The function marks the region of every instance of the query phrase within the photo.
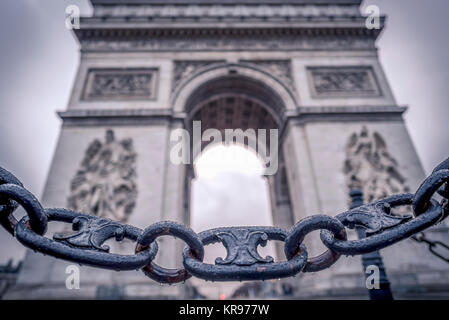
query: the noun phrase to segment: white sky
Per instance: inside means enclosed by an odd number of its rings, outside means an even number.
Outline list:
[[[221,226],[246,225],[273,225],[269,209],[268,186],[262,174],[264,169],[261,162],[254,153],[240,146],[223,146],[219,145],[206,149],[198,159],[195,166],[197,176],[192,185],[192,228],[196,231],[200,231]]]
[[[262,163],[253,151],[240,146],[233,145],[229,146],[215,145],[205,149],[195,163],[196,178],[193,182],[192,189],[191,227],[197,232],[221,226],[272,225],[267,183],[262,174],[264,170]],[[220,294],[230,295],[242,283],[238,282],[225,283],[207,282],[197,279],[191,279],[192,283],[199,289],[201,293],[215,299],[219,298]],[[213,264],[215,257],[225,258],[226,254],[224,247],[219,244],[207,246],[205,252],[205,262]],[[264,257],[268,255],[275,256],[273,243],[269,242],[265,248],[259,248],[260,255]]]
[[[240,146],[233,145],[229,146],[219,145],[215,145],[202,151],[201,157],[199,157],[195,163],[196,176],[199,178],[206,178],[210,179],[215,178],[222,173],[228,173],[232,172],[250,175],[262,175],[264,169],[261,162],[253,151],[247,149]]]

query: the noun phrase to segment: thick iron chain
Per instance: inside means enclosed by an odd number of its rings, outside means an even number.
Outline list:
[[[231,227],[208,230],[197,234],[189,228],[176,222],[166,221],[155,223],[144,230],[113,220],[65,209],[45,209],[14,175],[0,167],[0,224],[25,246],[41,253],[85,265],[114,270],[132,270],[141,269],[150,278],[162,283],[176,283],[184,281],[193,275],[206,280],[217,281],[259,280],[288,277],[293,276],[300,272],[316,272],[330,267],[343,255],[358,255],[381,249],[413,236],[440,222],[449,215],[449,158],[435,168],[431,175],[425,179],[415,194],[403,194],[393,196],[355,208],[333,217],[326,215],[314,215],[301,220],[288,231],[273,227]],[[158,252],[157,237],[169,235],[182,239],[186,244],[183,254],[183,269],[164,269],[153,262]],[[310,258],[303,242],[307,234],[316,230],[321,230],[321,239],[328,250],[319,256]],[[271,256],[261,257],[257,250],[258,246],[265,246],[269,240],[283,241],[287,261],[275,261]],[[127,255],[110,253],[106,241],[113,238],[120,241],[126,238],[136,242],[135,254]],[[217,258],[214,264],[203,263],[205,245],[221,242],[228,252],[226,258]],[[75,232],[69,235],[55,234],[50,238],[46,236],[49,221],[57,221],[70,224]],[[359,240],[347,240],[346,228],[352,229],[358,226],[365,227],[367,237]],[[395,215],[392,210],[398,207],[411,205],[413,211],[411,215]],[[18,222],[13,214],[20,204],[28,214]],[[440,194],[440,201],[435,200],[435,193]]]

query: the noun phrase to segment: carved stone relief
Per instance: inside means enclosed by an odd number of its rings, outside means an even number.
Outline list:
[[[406,184],[406,180],[400,172],[398,163],[388,151],[387,146],[383,138],[376,132],[370,133],[366,127],[363,127],[360,133],[353,133],[349,139],[346,149],[346,160],[344,166],[344,171],[346,178],[346,182],[349,189],[359,189],[363,191],[365,203],[371,202],[377,200],[396,194],[409,192],[409,188]]]
[[[375,77],[372,68],[368,67],[329,67],[325,68],[317,67],[308,68],[309,76],[311,80],[312,88],[312,94],[317,97],[371,97],[380,96],[381,93]]]
[[[79,168],[71,182],[70,189],[71,193],[68,199],[68,206],[74,210],[90,214],[94,214],[100,217],[109,218],[114,220],[125,221],[132,212],[135,205],[137,195],[136,174],[136,154],[134,150],[133,143],[131,139],[116,140],[113,130],[106,130],[105,142],[95,139],[88,147]]]
[[[83,96],[83,100],[129,100],[152,99],[156,99],[157,73],[157,69],[92,69],[88,71],[86,84]]]
[[[184,36],[160,37],[155,37],[116,39],[98,39],[86,37],[81,39],[82,49],[86,51],[178,51],[212,51],[235,50],[246,50],[250,51],[259,50],[271,51],[312,50],[354,50],[375,49],[375,44],[373,39],[366,37],[347,36],[331,37],[322,36],[310,37],[304,37],[296,35],[280,35],[263,34],[257,37],[253,35],[197,35],[189,37]]]
[[[185,79],[191,75],[196,71],[201,68],[206,66],[222,62],[225,60],[185,60],[183,61],[175,61],[173,76],[172,93],[176,89],[182,80]]]
[[[295,87],[293,78],[291,70],[291,65],[290,60],[241,60],[242,63],[253,64],[266,70],[272,74],[277,77],[293,91],[295,91]]]
[[[263,0],[249,5],[241,4],[224,5],[196,4],[183,4],[177,1],[175,5],[169,3],[133,6],[99,6],[95,8],[95,14],[99,16],[122,16],[167,17],[174,18],[193,17],[200,18],[229,17],[235,18],[246,17],[271,17],[275,18],[286,17],[290,18],[297,17],[304,17],[343,16],[353,16],[360,15],[356,7],[348,6],[328,5],[324,6],[285,4],[280,3],[273,5],[273,0],[267,4],[262,4]]]

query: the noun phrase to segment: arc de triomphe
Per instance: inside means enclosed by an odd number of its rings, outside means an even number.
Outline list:
[[[415,190],[425,176],[402,117],[406,108],[397,104],[379,61],[375,42],[383,27],[383,17],[380,29],[368,29],[360,12],[360,0],[238,0],[91,0],[94,10],[93,16],[81,18],[80,29],[73,30],[80,45],[81,59],[67,111],[59,112],[62,128],[43,196],[43,204],[48,207],[67,207],[125,221],[140,228],[161,220],[173,220],[189,224],[190,185],[195,173],[191,166],[171,163],[169,155],[172,144],[170,134],[177,128],[191,129],[193,120],[200,120],[203,128],[279,129],[279,166],[276,174],[267,176],[275,225],[288,228],[301,218],[318,213],[333,215],[345,211],[348,206],[348,188],[356,186],[362,187],[367,201],[395,193]],[[120,273],[81,267],[81,290],[67,290],[65,286],[68,263],[28,251],[17,285],[7,294],[7,298],[96,298],[104,291],[119,286],[121,296],[132,298],[161,297],[186,297],[185,286],[160,286],[139,272]],[[425,246],[408,240],[381,251],[395,295],[412,297],[448,289],[449,279],[448,266],[429,253]],[[332,296],[362,297],[366,295],[359,257],[342,259],[329,270],[315,274],[306,274],[293,280],[298,296]],[[159,252],[158,261],[168,268],[180,259],[180,248],[171,247]],[[429,230],[429,237],[442,237],[445,225]],[[126,243],[114,249],[122,252],[128,249]]]

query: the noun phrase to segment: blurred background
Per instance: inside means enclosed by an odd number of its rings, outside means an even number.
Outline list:
[[[55,112],[65,109],[79,60],[78,45],[70,31],[65,28],[65,8],[72,3],[80,7],[82,15],[90,15],[91,9],[87,0],[1,0],[0,5],[0,71],[0,166],[12,171],[39,199],[43,188],[59,132],[60,121]],[[381,13],[388,16],[386,29],[378,42],[380,59],[399,105],[409,105],[405,120],[427,174],[438,163],[449,155],[449,108],[446,103],[449,99],[449,60],[447,56],[449,44],[446,28],[446,16],[449,6],[448,0],[365,0],[364,7],[374,4],[380,7]],[[196,165],[198,177],[193,186],[192,197],[192,227],[197,232],[211,227],[231,225],[271,225],[271,220],[267,186],[261,176],[262,165],[255,155],[239,147],[215,147],[205,152]],[[17,262],[23,257],[25,249],[0,228],[0,264],[5,264],[10,258]],[[217,217],[211,217],[208,213],[219,210],[223,213]],[[242,210],[248,214],[243,215],[235,214]]]

